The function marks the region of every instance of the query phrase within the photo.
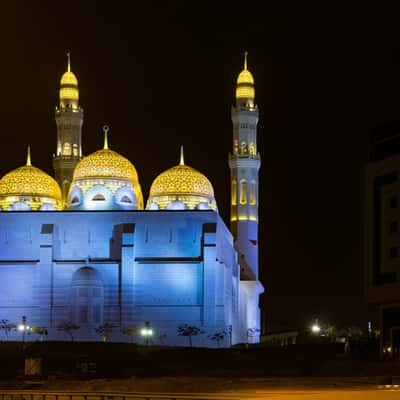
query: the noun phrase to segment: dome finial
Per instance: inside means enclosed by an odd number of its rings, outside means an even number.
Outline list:
[[[180,161],[179,165],[185,165],[184,160],[184,150],[182,144],[180,147]]]
[[[67,55],[67,71],[69,72],[71,71],[70,64],[70,53],[68,50]]]
[[[103,127],[104,137],[104,145],[103,149],[109,149],[108,144],[108,135],[109,129],[110,129],[108,125],[104,125]]]
[[[26,166],[31,166],[31,159],[30,146],[28,146],[27,151],[27,157]]]
[[[248,53],[246,50],[244,53],[244,70],[247,70],[247,57]]]

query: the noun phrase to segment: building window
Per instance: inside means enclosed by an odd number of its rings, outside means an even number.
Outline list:
[[[397,247],[391,247],[389,252],[390,258],[397,258],[399,253],[399,248]]]
[[[63,148],[62,155],[65,156],[70,156],[71,154],[71,147],[70,143],[66,142],[65,142],[63,146]]]
[[[236,205],[237,203],[237,182],[238,181],[234,180],[232,182],[232,189],[231,187],[232,194],[231,192],[232,200],[232,205]]]
[[[84,323],[84,324],[88,322],[88,306],[86,305],[80,305],[79,308],[79,317],[78,319],[79,323]]]
[[[101,194],[95,194],[97,195],[93,196],[92,201],[104,201],[106,200],[104,196]]]
[[[244,179],[240,184],[240,204],[247,204],[247,183]]]
[[[77,144],[73,144],[73,156],[78,156],[78,146]]]
[[[398,197],[395,195],[394,195],[390,197],[390,203],[389,201],[390,207],[391,208],[398,208]]]
[[[250,200],[250,204],[252,205],[256,205],[257,203],[257,186],[255,181],[252,181],[251,183]]]
[[[125,196],[122,197],[120,201],[122,203],[127,203],[131,204],[132,202],[132,201],[129,197],[125,195]]]
[[[391,234],[399,232],[398,231],[398,221],[394,221],[390,223],[389,227],[389,231]]]

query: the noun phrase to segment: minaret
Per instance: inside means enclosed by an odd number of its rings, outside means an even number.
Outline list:
[[[232,153],[229,157],[229,165],[231,172],[231,229],[235,238],[236,246],[240,257],[239,261],[241,266],[241,279],[248,280],[258,280],[258,196],[260,156],[257,150],[257,138],[258,108],[254,101],[255,99],[254,79],[247,67],[247,52],[244,53],[244,68],[237,78],[236,93],[236,103],[231,110],[231,117],[233,125],[233,144]]]
[[[56,107],[55,114],[55,118],[57,126],[57,147],[56,154],[53,159],[53,167],[55,171],[55,178],[62,190],[63,202],[65,203],[75,167],[82,157],[82,149],[81,142],[82,136],[83,110],[79,105],[79,98],[78,81],[70,66],[70,55],[68,52],[67,57],[67,70],[63,75],[60,82],[59,101],[59,106]]]

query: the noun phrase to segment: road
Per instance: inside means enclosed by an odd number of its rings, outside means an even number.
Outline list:
[[[242,390],[228,391],[216,393],[150,393],[146,393],[94,392],[55,391],[26,390],[0,390],[0,400],[140,400],[210,400],[395,400],[400,400],[400,387],[394,386],[375,386],[354,388],[304,389],[292,389]]]

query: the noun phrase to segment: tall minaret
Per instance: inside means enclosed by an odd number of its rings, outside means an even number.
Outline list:
[[[55,114],[55,118],[57,126],[57,149],[56,154],[53,159],[53,167],[55,171],[55,178],[62,190],[63,202],[65,203],[74,170],[82,155],[82,149],[81,142],[82,136],[83,110],[79,105],[79,98],[78,81],[75,75],[71,70],[70,65],[70,55],[68,52],[67,57],[67,70],[63,75],[60,82],[59,101],[59,106],[56,107]]]
[[[247,67],[247,51],[244,56],[244,68],[237,78],[236,93],[236,103],[231,110],[231,115],[233,126],[233,144],[232,153],[229,157],[229,165],[231,172],[231,229],[236,241],[236,247],[239,253],[242,279],[247,280],[258,280],[258,196],[260,156],[257,150],[257,138],[258,108],[254,101],[255,99],[254,79]]]

